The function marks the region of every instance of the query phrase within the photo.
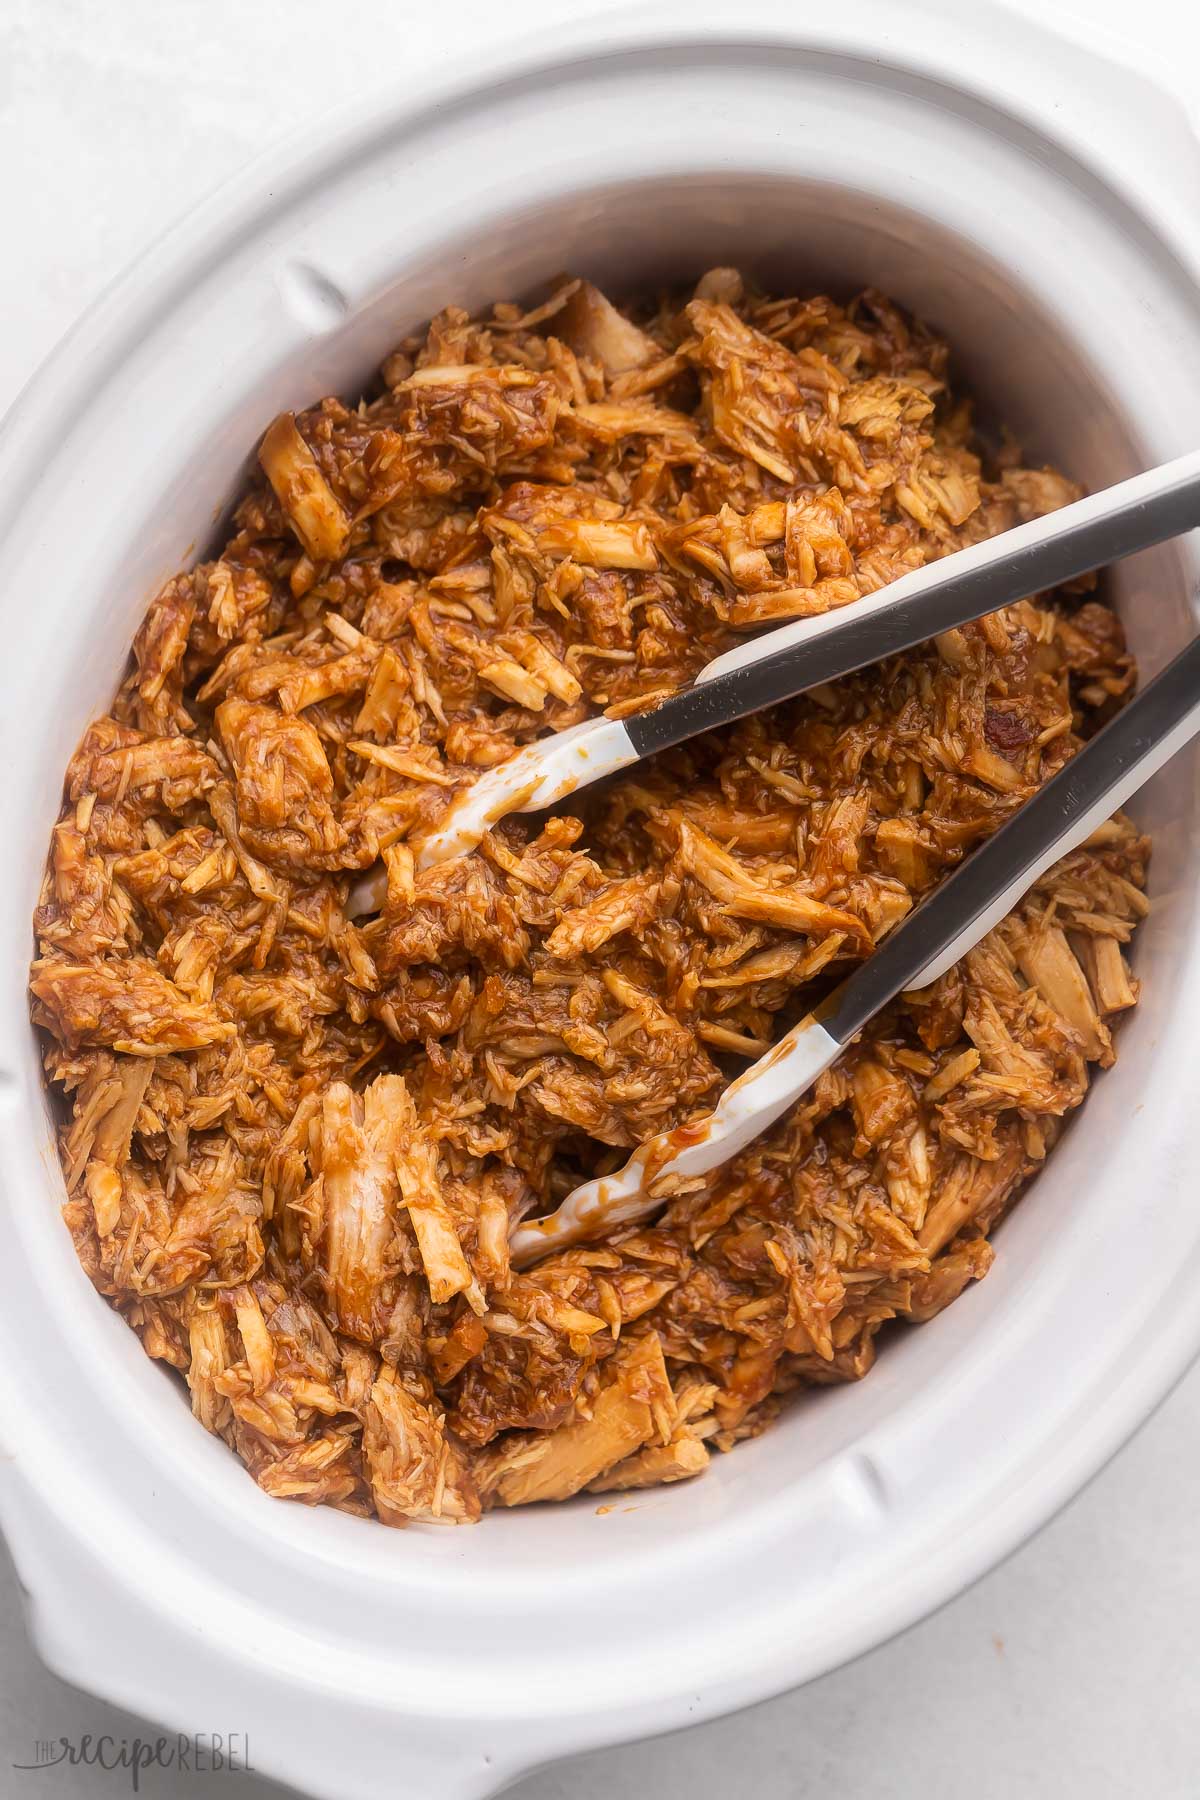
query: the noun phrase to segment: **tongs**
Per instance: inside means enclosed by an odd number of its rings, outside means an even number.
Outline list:
[[[1079,845],[1200,730],[1200,641],[1198,636],[1118,715],[894,930],[860,967],[726,1089],[713,1113],[645,1141],[618,1172],[576,1187],[551,1215],[520,1225],[510,1237],[511,1259],[517,1268],[624,1223],[649,1217],[681,1182],[706,1175],[741,1151],[794,1104],[880,1009],[900,994],[928,986],[951,968],[1001,920],[1050,866]]]
[[[513,812],[539,812],[616,772],[711,729],[721,727],[1016,602],[1200,525],[1200,452],[1190,454],[933,562],[848,606],[773,629],[715,658],[689,686],[647,712],[619,720],[598,716],[534,742],[480,777],[453,802],[439,825],[413,846],[417,867],[428,867],[474,850],[488,829]],[[379,864],[354,885],[345,910],[351,918],[379,910],[386,893],[386,872]]]
[[[1198,637],[999,830],[916,908],[864,963],[725,1090],[714,1112],[644,1142],[618,1171],[578,1186],[551,1214],[516,1227],[509,1242],[515,1267],[655,1213],[683,1183],[705,1176],[736,1155],[787,1111],[885,1004],[938,980],[1000,921],[1049,867],[1084,841],[1200,730],[1200,644]],[[473,846],[491,822],[512,810],[539,810],[605,774],[718,725],[724,724],[1200,525],[1200,454],[1191,454],[925,567],[842,611],[778,629],[715,660],[689,688],[649,713],[622,721],[594,720],[533,745],[476,783],[437,834],[427,839],[419,860],[428,864]]]

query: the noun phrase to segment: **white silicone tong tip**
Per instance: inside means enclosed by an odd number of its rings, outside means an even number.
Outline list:
[[[567,798],[572,792],[636,761],[638,755],[622,722],[601,717],[589,719],[538,741],[480,777],[456,799],[442,823],[416,847],[417,867],[427,867],[467,853],[476,847],[488,829],[513,812],[539,811]]]
[[[777,1044],[727,1088],[709,1117],[650,1139],[614,1175],[593,1180],[574,1189],[550,1216],[519,1226],[509,1239],[512,1265],[522,1268],[548,1254],[650,1215],[665,1203],[678,1183],[705,1175],[739,1153],[787,1110],[835,1060],[844,1046],[811,1014],[791,1029]]]
[[[596,717],[545,737],[482,774],[456,797],[439,826],[412,845],[417,868],[426,868],[472,852],[489,829],[511,813],[537,811],[555,804],[575,791],[636,762],[639,756],[622,721]],[[382,864],[376,864],[354,883],[346,903],[346,916],[352,919],[380,911],[387,894],[387,874]]]

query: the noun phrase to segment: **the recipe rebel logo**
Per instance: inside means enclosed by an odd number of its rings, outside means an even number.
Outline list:
[[[109,1734],[85,1734],[74,1740],[65,1736],[35,1740],[32,1760],[12,1763],[14,1771],[32,1774],[64,1765],[127,1773],[132,1793],[140,1793],[143,1774],[153,1771],[181,1771],[198,1775],[254,1774],[246,1732],[202,1732],[195,1735],[161,1735],[153,1739],[115,1737]]]

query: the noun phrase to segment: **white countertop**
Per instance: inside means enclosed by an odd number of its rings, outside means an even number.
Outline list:
[[[815,1795],[869,1800],[1086,1800],[1192,1800],[1200,1794],[1200,1702],[1193,1623],[1200,1613],[1200,1537],[1194,1521],[1200,1483],[1200,1369],[1195,1369],[1136,1439],[1073,1505],[1009,1562],[936,1616],[858,1663],[769,1705],[683,1734],[558,1765],[513,1789],[525,1800],[589,1799],[649,1791],[669,1799],[751,1793],[759,1800]],[[152,0],[4,0],[0,8],[0,285],[0,412],[92,296],[153,236],[262,147],[394,70],[563,11],[550,0],[458,0],[449,29],[442,9],[401,0]],[[134,1736],[138,1723],[61,1683],[40,1666],[27,1641],[14,1572],[0,1548],[0,1796],[72,1800],[130,1793],[129,1773],[63,1765],[23,1774],[12,1765],[34,1761],[37,1739]],[[1012,0],[1118,41],[1123,30],[1193,72],[1200,105],[1200,11],[1191,0],[1142,0],[1134,18],[1123,0]],[[141,1785],[151,1800],[221,1794],[251,1800],[285,1791],[256,1776],[148,1771]],[[611,0],[567,0],[572,14],[611,11]],[[347,1746],[347,1800],[352,1800],[353,1746]],[[228,1719],[212,1727],[237,1733],[245,1722]]]

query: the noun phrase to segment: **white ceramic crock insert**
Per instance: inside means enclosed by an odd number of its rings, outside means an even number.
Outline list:
[[[142,609],[162,576],[206,546],[266,420],[329,391],[353,393],[392,342],[443,303],[522,295],[565,266],[618,290],[735,261],[779,291],[874,282],[950,333],[965,377],[1032,449],[1095,486],[1189,449],[1200,408],[1200,303],[1166,168],[1195,188],[1196,148],[1167,98],[1124,75],[1121,123],[1111,124],[1115,72],[981,6],[968,23],[894,5],[856,8],[856,24],[666,33],[629,22],[372,111],[267,167],[194,217],[114,292],[64,346],[6,426],[0,456],[6,604],[20,621],[0,669],[8,880],[0,890],[1,1503],[42,1653],[67,1678],[178,1729],[248,1731],[257,1765],[321,1797],[488,1793],[545,1758],[726,1711],[824,1671],[920,1616],[993,1563],[1076,1489],[1157,1401],[1200,1344],[1200,1215],[1191,1197],[1194,1020],[1200,996],[1196,911],[1197,763],[1180,759],[1138,808],[1159,835],[1152,884],[1158,907],[1137,948],[1147,994],[1106,1074],[1030,1196],[1000,1232],[995,1271],[931,1326],[895,1336],[865,1385],[817,1395],[697,1481],[598,1511],[594,1501],[488,1517],[478,1529],[400,1531],[269,1500],[190,1416],[183,1394],[88,1286],[57,1214],[63,1192],[24,1001],[30,918],[64,764],[87,717],[105,708]],[[1194,551],[1179,545],[1127,564],[1118,588],[1135,647],[1150,672],[1190,633]],[[1107,164],[1142,141],[1137,189],[1120,194]]]

